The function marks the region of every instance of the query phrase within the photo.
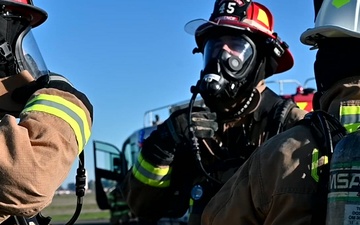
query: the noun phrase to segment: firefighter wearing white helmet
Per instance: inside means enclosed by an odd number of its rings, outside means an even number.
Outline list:
[[[360,1],[328,0],[314,0],[315,12],[315,27],[304,32],[301,37],[301,41],[317,50],[316,58],[314,64],[314,72],[318,90],[317,95],[313,100],[315,111],[306,115],[304,119],[299,124],[269,140],[259,147],[250,158],[235,174],[210,201],[203,213],[202,225],[210,225],[281,224],[359,224],[360,220],[358,215],[360,206],[359,195],[359,162],[360,93],[360,65],[358,61],[358,55],[360,51],[360,38],[358,28]]]
[[[33,37],[31,30],[46,21],[48,15],[45,11],[33,5],[32,0],[0,0],[0,130],[0,223],[12,216],[32,217],[37,214],[50,203],[55,192],[67,176],[75,159],[82,150],[90,137],[92,122],[92,105],[84,94],[74,88],[72,84],[63,76],[49,72]]]
[[[190,214],[189,224],[198,225],[204,208],[211,198],[252,153],[254,149],[266,140],[291,126],[305,115],[306,111],[301,110],[291,101],[286,101],[265,86],[263,79],[290,69],[294,62],[288,47],[273,30],[274,20],[270,11],[263,5],[257,2],[233,0],[217,0],[209,20],[200,19],[191,21],[184,28],[189,33],[194,34],[197,47],[193,50],[203,55],[204,65],[197,85],[192,88],[194,98],[199,92],[207,107],[190,107],[175,112],[166,120],[145,140],[137,163],[128,174],[123,185],[123,192],[132,211],[141,219],[155,221],[162,217],[181,217],[189,208]]]

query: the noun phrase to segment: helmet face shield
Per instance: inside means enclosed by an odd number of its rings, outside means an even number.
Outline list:
[[[208,40],[205,45],[204,50],[204,68],[209,68],[210,63],[211,64],[215,63],[219,65],[221,73],[231,79],[232,78],[238,80],[243,78],[246,74],[247,69],[248,69],[255,57],[255,49],[253,44],[250,40],[237,36],[223,36],[218,38]],[[211,72],[220,72],[218,71],[208,71]],[[211,66],[210,67],[215,68]]]
[[[17,40],[15,47],[15,54],[17,63],[20,71],[25,70],[29,71],[30,74],[36,79],[41,76],[50,74],[44,61],[35,39],[32,33],[30,27],[20,34]]]

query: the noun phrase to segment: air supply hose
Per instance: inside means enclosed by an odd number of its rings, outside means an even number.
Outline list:
[[[193,126],[192,119],[192,112],[196,97],[198,92],[197,93],[197,89],[195,86],[191,86],[191,91],[193,94],[190,100],[189,105],[189,112],[188,117],[189,115],[188,121],[189,133],[192,150],[192,151],[195,155],[196,160],[200,169],[208,180],[212,181],[218,184],[222,184],[221,181],[215,178],[208,173],[205,169],[202,162],[199,145],[198,140],[198,139],[195,135],[194,124]]]

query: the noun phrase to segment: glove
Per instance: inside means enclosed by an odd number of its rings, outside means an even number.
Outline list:
[[[169,139],[175,144],[181,144],[191,140],[191,136],[189,126],[189,109],[185,108],[174,112],[168,119],[158,126],[158,129],[161,135],[165,139]],[[212,138],[217,130],[218,128],[218,124],[216,121],[216,113],[208,111],[210,109],[199,107],[194,107],[191,116],[191,125],[194,131],[193,135],[198,138]]]
[[[185,108],[176,111],[170,115],[170,117],[157,127],[157,130],[152,133],[144,142],[142,153],[144,158],[157,165],[168,165],[172,162],[177,145],[186,145],[190,142],[192,138],[189,127],[189,109]],[[193,133],[195,137],[204,139],[213,137],[218,128],[218,124],[216,121],[216,113],[210,111],[206,108],[198,107],[194,107],[191,116],[191,124],[193,129]]]
[[[76,96],[85,106],[89,112],[92,122],[93,120],[93,107],[86,95],[79,91],[75,89],[71,83],[63,76],[55,73],[50,72],[50,75],[45,75],[40,77],[35,81],[31,82],[28,84],[14,90],[11,96],[12,100],[13,100],[17,103],[25,105],[32,94],[38,90],[44,88],[53,88],[68,92]]]

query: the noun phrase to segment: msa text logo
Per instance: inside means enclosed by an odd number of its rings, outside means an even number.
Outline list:
[[[330,173],[330,189],[332,192],[341,191],[347,190],[350,191],[360,192],[360,170],[332,170]]]

